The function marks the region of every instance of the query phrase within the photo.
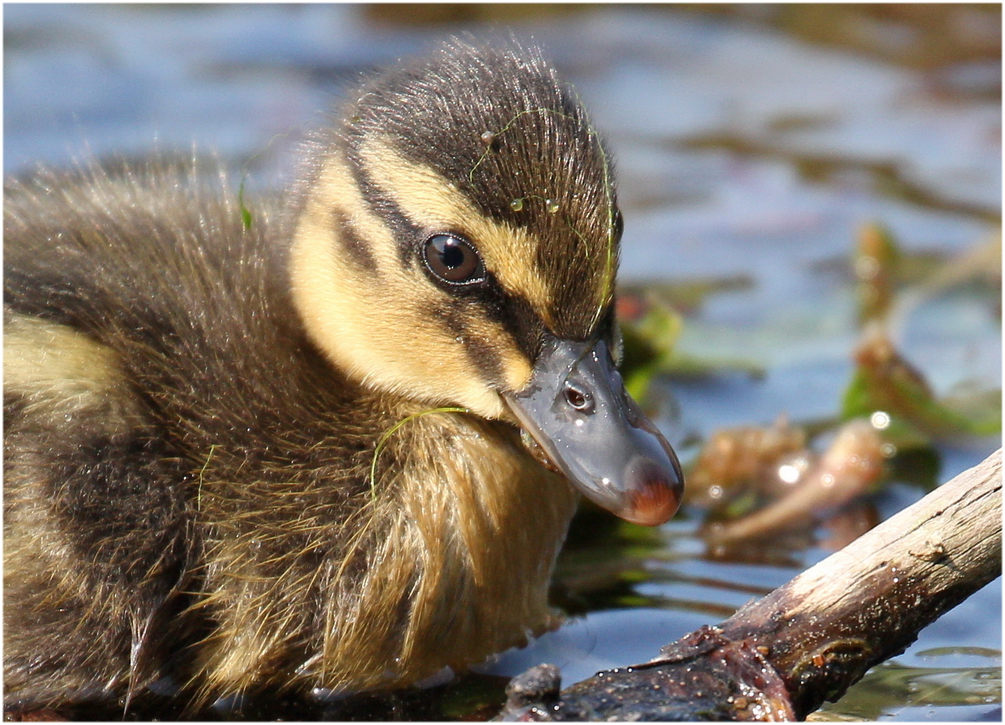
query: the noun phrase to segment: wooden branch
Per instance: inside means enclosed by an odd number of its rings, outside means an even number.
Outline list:
[[[602,672],[559,693],[558,670],[545,665],[526,672],[511,683],[503,719],[536,720],[633,719],[802,719],[826,700],[836,700],[871,667],[904,651],[927,625],[1001,574],[1001,449],[979,465],[963,473],[759,601],[752,602],[717,627],[705,627],[664,648],[662,656],[644,665]]]

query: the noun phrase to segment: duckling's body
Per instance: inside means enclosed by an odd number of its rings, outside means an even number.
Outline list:
[[[546,585],[578,497],[564,476],[548,471],[523,444],[506,396],[528,390],[544,340],[610,340],[615,210],[605,157],[578,108],[534,53],[450,44],[426,61],[373,83],[334,131],[316,136],[295,190],[272,207],[254,203],[250,227],[243,222],[236,192],[188,167],[156,163],[115,173],[46,174],[8,185],[5,201],[5,682],[7,702],[29,707],[134,692],[166,674],[209,697],[270,685],[354,689],[409,684],[449,666],[463,667],[549,626]],[[487,82],[494,101],[460,103]],[[418,97],[429,102],[415,118],[398,118]],[[498,139],[520,154],[503,160]],[[664,507],[657,494],[637,506]],[[545,200],[565,207],[561,216],[545,208]],[[453,133],[472,138],[445,148]]]

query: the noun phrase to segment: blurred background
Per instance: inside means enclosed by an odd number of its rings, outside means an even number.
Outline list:
[[[249,188],[249,198],[280,188],[289,178],[299,138],[366,74],[454,33],[513,33],[539,43],[582,97],[615,156],[625,225],[619,310],[626,332],[626,380],[682,454],[693,485],[679,517],[655,531],[620,523],[588,508],[580,513],[557,572],[552,601],[571,615],[566,625],[523,650],[506,653],[442,697],[442,717],[474,717],[498,706],[503,678],[544,660],[561,666],[566,684],[608,667],[646,661],[663,645],[702,625],[719,622],[995,450],[1001,440],[1001,7],[997,5],[125,5],[4,5],[4,171],[27,174],[39,162],[63,167],[82,159],[143,156],[151,152],[216,153]],[[820,718],[1001,720],[1001,585],[999,579],[927,629],[908,652],[878,667]],[[829,492],[762,516],[821,475],[819,454],[843,445],[876,465]]]

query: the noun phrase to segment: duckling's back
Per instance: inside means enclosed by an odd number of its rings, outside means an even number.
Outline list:
[[[345,405],[345,387],[304,338],[283,289],[281,230],[265,207],[255,205],[248,224],[236,197],[221,179],[197,165],[148,162],[136,168],[90,169],[74,174],[47,172],[5,188],[5,381],[5,686],[25,705],[82,699],[117,692],[157,676],[166,659],[162,650],[176,651],[198,638],[199,619],[185,593],[199,572],[205,539],[199,523],[201,470],[253,468],[247,479],[261,483],[299,466],[323,472],[339,462],[328,506],[346,506],[337,486],[364,443],[354,440],[352,423],[335,420]],[[309,447],[328,437],[327,445],[312,459]],[[332,428],[344,433],[337,442],[329,439]]]

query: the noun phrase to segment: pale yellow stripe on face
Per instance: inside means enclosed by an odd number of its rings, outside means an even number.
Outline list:
[[[442,337],[440,327],[419,316],[407,314],[415,307],[421,307],[422,288],[404,284],[394,238],[389,228],[371,214],[343,161],[331,156],[317,179],[298,226],[291,262],[292,289],[298,308],[311,335],[339,366],[363,381],[381,388],[403,389],[417,385],[405,368],[412,357],[402,360],[398,328],[408,329],[421,342]],[[332,214],[334,210],[349,216],[377,263],[379,276],[364,273],[344,261]],[[427,391],[412,391],[419,396]]]
[[[488,267],[506,291],[525,297],[548,326],[552,326],[550,289],[537,268],[536,257],[540,242],[525,230],[496,222],[480,213],[461,192],[438,173],[428,167],[407,160],[385,141],[373,140],[365,144],[362,154],[372,178],[393,198],[404,213],[417,223],[431,229],[455,229],[466,234],[479,251]]]

